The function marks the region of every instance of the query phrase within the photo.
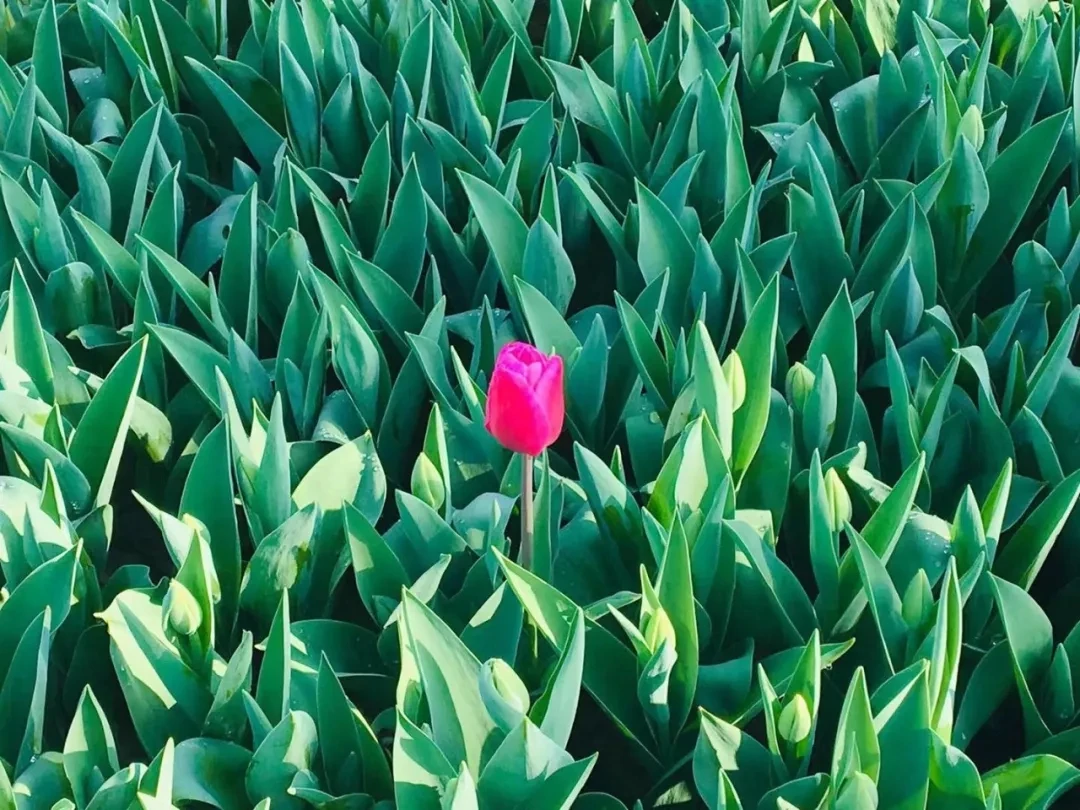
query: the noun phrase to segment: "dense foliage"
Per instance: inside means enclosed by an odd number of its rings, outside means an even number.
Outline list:
[[[1041,0],[674,0],[247,0],[7,0],[0,28],[0,445],[0,810],[158,810],[195,804],[226,810],[422,810],[698,807],[755,810],[1039,810],[1080,783],[1080,517],[1080,372],[1070,358],[1080,318],[1080,86],[1074,6]],[[535,555],[528,569],[516,563],[522,462],[484,430],[485,391],[499,347],[524,339],[564,360],[567,430],[535,464]]]

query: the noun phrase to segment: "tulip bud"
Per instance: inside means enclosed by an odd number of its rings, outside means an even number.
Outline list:
[[[777,731],[782,738],[788,742],[794,744],[800,743],[809,736],[812,725],[812,716],[806,700],[801,694],[797,694],[784,705],[777,722]]]
[[[162,611],[166,627],[181,636],[190,636],[197,631],[202,621],[202,611],[197,601],[191,593],[182,583],[175,579],[170,581],[168,590],[162,604]]]
[[[921,628],[925,623],[934,609],[934,601],[929,580],[924,570],[920,568],[917,573],[908,584],[902,600],[902,616],[907,625],[912,628]]]
[[[731,395],[733,412],[738,410],[744,402],[746,391],[746,382],[744,368],[738,353],[733,350],[722,364],[722,370]]]
[[[494,438],[511,451],[535,457],[553,443],[562,431],[565,412],[563,384],[563,363],[558,355],[545,355],[529,344],[516,342],[505,345],[497,357],[488,389],[485,416],[485,427]]]
[[[960,120],[958,128],[958,138],[961,134],[967,138],[977,152],[982,147],[985,136],[985,130],[981,114],[978,108],[974,105],[970,105]]]
[[[209,583],[211,599],[215,605],[221,600],[221,589],[216,570],[212,563],[212,556],[208,529],[202,521],[190,514],[186,513],[181,516],[181,521],[195,532],[195,541],[204,543],[204,554],[203,558],[206,565],[206,573]]]
[[[843,528],[844,523],[850,520],[852,515],[852,505],[850,497],[843,482],[835,469],[831,468],[825,473],[824,480],[826,497],[829,508],[829,518],[830,528],[835,532]]]
[[[197,534],[205,538],[207,531],[205,524],[200,520],[194,516],[188,513],[184,513],[181,517],[181,522]]]
[[[675,630],[666,611],[660,606],[646,618],[645,634],[645,642],[650,652],[655,653],[664,641],[668,641],[674,649],[675,641]]]
[[[788,401],[797,412],[801,412],[804,408],[807,400],[814,387],[816,377],[809,368],[800,362],[796,362],[789,370],[786,376],[785,385]]]
[[[479,687],[481,697],[488,713],[500,728],[508,733],[517,727],[528,711],[531,703],[528,690],[514,670],[504,660],[495,658],[487,660],[481,667]]]
[[[411,493],[433,509],[438,510],[443,504],[445,497],[445,486],[441,475],[437,467],[425,453],[421,453],[418,457],[412,471],[411,480]]]

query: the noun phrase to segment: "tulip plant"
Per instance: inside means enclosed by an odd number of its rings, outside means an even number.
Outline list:
[[[534,534],[533,473],[534,459],[556,440],[562,431],[565,413],[563,363],[558,355],[546,356],[528,343],[512,342],[503,346],[496,358],[488,389],[485,416],[485,427],[500,444],[521,456],[521,535],[519,561],[527,571],[532,568]]]
[[[1075,5],[1041,0],[587,0],[10,0],[0,12],[0,810],[173,810],[1045,810],[1080,806],[1080,367],[1080,43]]]

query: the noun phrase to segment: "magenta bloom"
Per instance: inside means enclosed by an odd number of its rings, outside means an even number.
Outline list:
[[[532,456],[538,455],[555,440],[562,431],[564,418],[563,363],[558,355],[547,356],[526,343],[514,342],[503,347],[496,360],[487,395],[485,427],[503,445],[512,451]]]

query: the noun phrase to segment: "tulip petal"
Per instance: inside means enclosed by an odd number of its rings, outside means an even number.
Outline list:
[[[534,388],[536,398],[541,404],[547,419],[548,429],[545,445],[549,445],[557,439],[563,428],[565,411],[563,362],[561,357],[555,355],[546,359],[546,364],[540,377]]]
[[[549,423],[543,407],[528,384],[525,377],[497,363],[489,385],[484,427],[503,445],[514,452],[537,456],[548,444],[547,438],[550,431]]]
[[[533,363],[538,363],[542,364],[549,359],[541,352],[533,346],[527,343],[521,342],[512,342],[505,345],[500,352],[497,363],[508,358],[512,359],[524,366]]]

